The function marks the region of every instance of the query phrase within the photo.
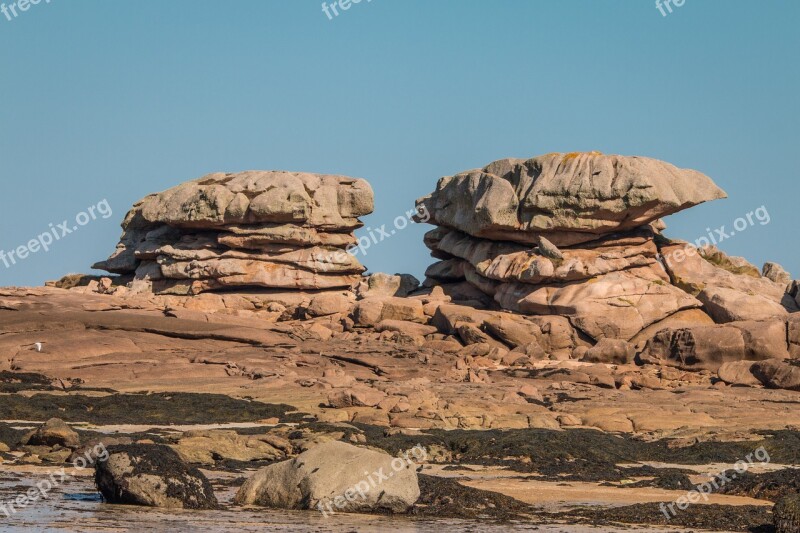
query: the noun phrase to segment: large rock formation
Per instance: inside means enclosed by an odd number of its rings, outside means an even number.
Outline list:
[[[357,285],[365,269],[352,254],[345,252],[348,246],[355,244],[354,229],[360,227],[360,218],[373,210],[373,192],[365,180],[338,176],[276,171],[249,171],[236,174],[211,174],[160,193],[149,195],[135,204],[123,221],[123,235],[115,251],[107,261],[96,264],[94,268],[135,277],[134,286],[163,294],[193,294],[230,288],[245,289],[257,288],[301,290],[347,289]]]
[[[648,158],[616,156],[591,153],[548,154],[530,159],[502,159],[485,167],[440,179],[434,193],[419,200],[431,215],[430,223],[459,230],[478,238],[536,244],[542,235],[557,246],[566,246],[594,240],[603,235],[637,228],[665,216],[707,201],[726,197],[725,193],[707,177],[697,171],[680,169],[667,163]]]
[[[416,203],[430,214],[428,222],[438,226],[427,234],[424,241],[438,261],[427,270],[426,286],[441,285],[454,300],[468,300],[526,315],[566,316],[572,326],[595,342],[605,339],[619,339],[640,345],[664,328],[680,328],[749,320],[786,319],[787,313],[799,310],[794,298],[787,294],[788,284],[778,265],[767,268],[769,278],[744,260],[729,257],[714,247],[698,248],[660,235],[664,227],[659,218],[701,203],[727,196],[706,175],[647,158],[602,155],[595,153],[550,154],[527,160],[505,159],[479,169],[440,179],[435,192]],[[666,336],[658,352],[658,358],[684,360],[683,354],[665,354],[666,348],[678,346]],[[725,360],[711,359],[709,366],[717,366]]]

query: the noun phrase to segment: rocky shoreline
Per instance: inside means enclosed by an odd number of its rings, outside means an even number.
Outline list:
[[[257,506],[322,513],[366,512],[432,518],[598,528],[626,524],[738,531],[792,531],[800,416],[800,298],[797,281],[773,262],[760,268],[716,249],[667,238],[661,218],[726,194],[703,174],[646,158],[602,155],[594,152],[497,161],[485,167],[441,179],[432,194],[417,201],[419,219],[435,226],[424,239],[435,260],[422,283],[407,274],[369,274],[352,253],[361,218],[373,211],[373,193],[367,181],[340,176],[261,171],[211,175],[144,198],[125,216],[121,241],[109,259],[95,265],[113,276],[70,275],[41,288],[0,288],[0,414],[0,470],[70,463],[88,449],[109,452],[103,461],[94,461],[99,490],[106,501],[166,508],[235,509]],[[767,455],[746,474],[678,513],[663,509],[759,449]],[[206,474],[209,470],[232,476],[237,494],[221,505]],[[390,471],[399,456],[403,467],[379,483],[362,472]],[[425,458],[407,455],[418,446]]]

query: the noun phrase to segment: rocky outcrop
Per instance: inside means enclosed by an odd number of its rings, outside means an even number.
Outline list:
[[[339,176],[273,171],[249,171],[236,174],[213,174],[146,197],[135,204],[122,223],[123,235],[113,256],[93,267],[135,278],[132,288],[164,294],[191,294],[235,288],[239,290],[257,288],[303,290],[345,289],[353,287],[360,281],[364,268],[346,248],[356,243],[352,231],[361,225],[359,219],[373,210],[373,193],[367,181]]]
[[[673,242],[661,247],[665,265],[674,284],[689,293],[697,297],[703,304],[705,309],[717,323],[724,323],[745,320],[761,320],[777,317],[785,317],[788,313],[798,311],[797,304],[787,292],[787,283],[778,283],[767,277],[762,277],[756,268],[740,258],[729,257],[719,250],[711,246],[698,249],[687,243]]]
[[[235,502],[241,505],[256,505],[286,509],[317,509],[325,513],[386,511],[405,512],[419,499],[420,491],[413,457],[406,459],[336,441],[330,441],[315,446],[293,459],[265,467],[245,482],[236,495]]]
[[[430,222],[435,225],[457,229],[475,237],[496,241],[508,241],[538,245],[538,237],[543,236],[557,246],[567,246],[594,240],[603,235],[638,228],[663,217],[704,202],[726,197],[725,193],[706,176],[694,170],[685,170],[654,159],[601,154],[597,152],[584,153],[555,153],[528,159],[505,159],[494,162],[481,169],[472,170],[439,180],[435,192],[417,201],[431,216]]]
[[[436,226],[424,239],[437,263],[427,268],[425,286],[441,286],[454,302],[530,316],[556,316],[568,318],[570,325],[593,344],[608,340],[628,342],[638,351],[661,330],[672,329],[651,346],[647,359],[680,361],[681,366],[699,365],[713,370],[728,360],[786,357],[787,345],[779,337],[744,348],[754,334],[749,327],[713,328],[713,324],[779,320],[785,322],[790,313],[800,310],[788,284],[788,274],[778,265],[767,263],[762,272],[742,258],[730,257],[711,245],[701,248],[663,237],[660,218],[703,202],[725,197],[725,193],[704,175],[647,158],[612,156],[595,153],[550,154],[527,160],[500,160],[480,169],[442,178],[432,194],[417,201],[429,216],[426,221]],[[589,360],[614,362],[631,360],[627,350],[618,351],[608,343],[588,354]],[[729,339],[732,351],[713,348],[713,338]],[[764,335],[778,335],[778,327],[770,327]]]
[[[207,478],[196,468],[188,467],[172,449],[164,446],[135,444],[114,446],[108,448],[109,453],[107,459],[97,461],[95,465],[95,482],[105,501],[111,503],[167,508],[196,509],[215,509],[218,505],[213,490]]]

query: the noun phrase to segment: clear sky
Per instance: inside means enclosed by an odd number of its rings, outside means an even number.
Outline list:
[[[364,0],[330,20],[317,0],[50,0],[42,0],[14,18],[0,15],[0,251],[14,249],[40,234],[106,199],[114,215],[100,217],[7,269],[0,261],[0,285],[37,285],[70,272],[84,272],[114,249],[123,215],[138,198],[214,171],[278,169],[340,174],[368,178],[376,192],[376,211],[365,222],[375,228],[412,208],[415,198],[431,192],[438,178],[506,157],[529,157],[555,151],[588,151],[649,156],[705,172],[729,193],[729,199],[701,206],[668,218],[668,235],[693,240],[765,205],[770,224],[758,223],[719,244],[724,250],[759,264],[774,259],[800,278],[800,247],[796,246],[800,137],[800,3],[795,0],[689,0],[663,17],[652,0]],[[426,226],[413,226],[371,248],[362,260],[372,271],[407,272],[420,276],[431,260],[421,241]]]

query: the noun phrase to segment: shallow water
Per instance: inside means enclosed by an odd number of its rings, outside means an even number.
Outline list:
[[[446,532],[465,533],[516,531],[534,531],[545,532],[652,531],[652,528],[626,528],[617,530],[565,525],[515,524],[447,519],[429,519],[347,514],[338,514],[326,517],[316,511],[283,511],[255,508],[230,508],[219,511],[205,511],[161,510],[141,507],[104,504],[95,491],[92,476],[85,472],[66,481],[51,491],[46,499],[39,499],[7,518],[0,510],[0,528],[3,532],[58,531],[110,532],[123,531],[193,531],[226,532],[275,531],[289,533],[313,532],[322,533],[381,532],[401,533]],[[11,501],[57,469],[37,467],[25,467],[23,472],[16,468],[0,466],[0,502]],[[235,489],[214,485],[217,496],[223,505],[229,505]]]

